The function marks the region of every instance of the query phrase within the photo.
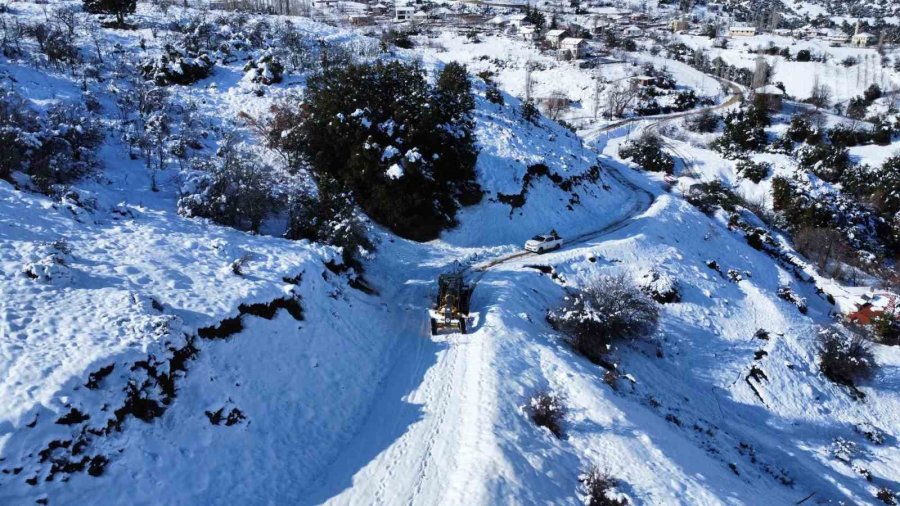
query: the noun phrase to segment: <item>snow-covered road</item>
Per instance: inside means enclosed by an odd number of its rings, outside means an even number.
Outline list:
[[[406,281],[392,298],[404,302],[406,322],[402,327],[420,329],[418,335],[400,335],[395,364],[384,381],[378,398],[403,398],[403,408],[398,411],[392,403],[375,404],[362,426],[334,461],[323,469],[320,479],[308,495],[309,503],[358,504],[478,504],[491,502],[484,477],[498,474],[501,460],[494,457],[499,453],[492,428],[497,416],[497,371],[491,367],[497,344],[490,328],[484,324],[498,291],[516,288],[491,286],[491,269],[529,259],[538,255],[523,251],[497,257],[473,266],[472,280],[480,286],[473,295],[474,324],[469,334],[444,334],[430,340],[425,308],[429,302],[427,281],[433,278],[434,268],[409,275],[419,279]],[[606,173],[631,192],[628,202],[596,229],[567,239],[563,250],[542,255],[542,261],[548,261],[572,247],[597,242],[605,235],[621,230],[650,207],[654,199],[651,193],[633,183],[615,168],[607,167]],[[352,474],[350,484],[344,479]]]

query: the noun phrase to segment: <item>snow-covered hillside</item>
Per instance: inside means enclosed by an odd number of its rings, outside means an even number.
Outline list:
[[[211,163],[234,141],[277,183],[280,198],[316,187],[311,173],[291,167],[262,130],[277,108],[303,94],[309,76],[331,59],[419,61],[431,78],[451,59],[467,63],[472,73],[494,67],[483,62],[504,54],[521,63],[531,48],[513,41],[469,45],[460,34],[442,36],[433,46],[399,50],[353,31],[295,17],[237,14],[139,2],[129,30],[101,26],[74,1],[48,5],[18,0],[0,12],[4,22],[36,23],[59,7],[76,8],[78,52],[104,57],[91,72],[49,62],[30,35],[15,56],[0,56],[0,85],[45,118],[55,105],[88,101],[103,131],[96,170],[46,194],[22,171],[0,180],[0,504],[584,504],[587,498],[578,477],[594,466],[616,480],[609,493],[631,504],[875,504],[878,491],[900,491],[899,348],[874,343],[875,373],[852,388],[829,381],[819,369],[819,332],[839,320],[830,294],[843,286],[752,246],[746,233],[722,209],[705,214],[687,201],[685,189],[620,157],[619,149],[647,128],[660,128],[659,119],[606,121],[578,133],[546,117],[524,120],[520,66],[497,74],[503,104],[490,99],[488,82],[472,76],[480,203],[459,209],[458,224],[428,243],[406,240],[369,221],[363,221],[374,248],[361,254],[365,274],[346,270],[339,246],[282,238],[288,212],[271,212],[256,234],[186,214],[183,201],[201,170],[180,157],[158,155],[135,137],[152,131],[151,121],[139,133],[126,104],[141,107],[153,98],[125,101],[145,89],[124,77],[123,65],[159,58],[177,38],[214,40],[212,74],[190,84],[167,83],[167,105],[184,119],[165,134],[192,134],[190,153]],[[678,297],[656,304],[660,319],[654,331],[615,345],[601,366],[585,358],[548,322],[547,313],[604,275],[678,291]],[[768,194],[770,184],[743,185],[732,163],[686,135],[665,141],[677,160],[682,183],[719,179],[750,194]],[[468,332],[428,332],[437,275],[458,268],[474,286]],[[559,88],[583,104],[592,99],[591,76],[573,65],[549,63],[536,74],[537,94]],[[562,438],[533,423],[528,403],[538,391],[556,393],[567,406]],[[679,86],[724,102],[718,81],[678,62],[640,55],[675,74]],[[525,240],[553,229],[566,241],[560,250],[539,255],[522,251]],[[271,55],[285,59],[284,80],[263,85],[258,76],[274,76]],[[158,66],[156,75],[184,75],[191,61]],[[865,145],[858,155],[882,161],[884,152]],[[736,212],[742,222],[766,226],[744,208]]]

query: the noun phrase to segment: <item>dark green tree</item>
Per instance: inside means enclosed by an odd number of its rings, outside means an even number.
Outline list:
[[[460,205],[469,205],[480,200],[481,191],[475,180],[475,162],[477,158],[472,111],[474,103],[465,67],[449,63],[438,75],[434,87],[427,83],[423,69],[415,64],[377,62],[331,66],[309,78],[305,103],[298,118],[300,134],[282,149],[296,151],[308,162],[320,182],[327,178],[342,186],[372,219],[404,237],[416,240],[431,240],[442,230],[455,224],[455,215]]]
[[[94,14],[108,14],[116,16],[117,25],[121,26],[124,25],[126,15],[135,13],[137,0],[83,0],[83,7],[85,11]]]

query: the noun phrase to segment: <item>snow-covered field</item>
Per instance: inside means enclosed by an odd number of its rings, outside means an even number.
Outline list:
[[[151,191],[151,174],[111,129],[101,149],[102,171],[72,186],[80,201],[42,196],[0,180],[0,504],[543,504],[581,504],[578,474],[597,465],[619,480],[615,492],[636,504],[872,504],[877,488],[899,489],[900,349],[874,344],[878,370],[860,386],[864,401],[824,377],[817,366],[817,330],[834,322],[834,308],[808,283],[729,229],[726,215],[704,216],[657,176],[636,170],[617,155],[632,127],[612,129],[589,143],[547,118],[533,124],[520,120],[526,60],[546,65],[533,74],[536,97],[559,90],[585,105],[593,99],[593,72],[543,57],[519,42],[493,37],[474,44],[450,33],[397,58],[422,58],[427,69],[455,59],[468,64],[470,72],[499,68],[490,59],[504,57],[496,79],[506,99],[502,107],[485,100],[482,80],[475,78],[478,181],[487,194],[480,204],[461,210],[459,226],[426,243],[411,242],[372,226],[377,249],[365,260],[369,294],[326,265],[341,256],[335,247],[240,231],[176,213],[179,179],[175,167],[157,173],[158,191]],[[636,281],[652,269],[676,281],[682,300],[662,305],[658,330],[614,351],[615,377],[578,354],[548,325],[545,314],[571,291],[603,275],[621,274]],[[292,75],[259,95],[243,73],[243,61],[218,62],[211,78],[172,92],[178,103],[194,102],[210,123],[209,156],[221,131],[232,129],[262,159],[275,166],[280,159],[263,145],[240,116],[263,117],[276,100],[304,89],[304,75]],[[471,332],[430,335],[426,309],[434,295],[434,279],[457,262],[474,266]],[[80,97],[80,79],[62,71],[0,56],[0,77],[39,108]],[[539,389],[562,394],[569,408],[563,439],[532,423],[524,406]],[[702,178],[717,177],[739,185],[732,163],[705,149],[672,140]],[[305,36],[372,51],[377,42],[348,31],[294,18],[294,28]],[[720,83],[683,65],[646,56],[702,95],[722,99]],[[109,45],[162,47],[164,37],[142,30],[99,29]],[[568,241],[560,252],[521,255],[524,240],[554,228]],[[90,83],[110,124],[115,122],[113,83]],[[541,176],[523,188],[528,168],[540,163],[571,187]],[[156,8],[141,2],[136,20],[155,25],[164,19]],[[776,294],[786,286],[808,301],[806,314]],[[631,75],[626,65],[612,63],[599,71],[609,80]],[[15,15],[38,17],[41,5],[15,1]],[[867,161],[884,160],[886,147],[854,150]],[[499,199],[521,191],[526,199],[518,208]],[[882,435],[880,445],[863,436],[864,430]],[[741,189],[763,195],[766,183]],[[172,6],[169,17],[186,15]]]
[[[720,57],[728,64],[754,70],[758,56],[750,51],[775,46],[788,49],[794,59],[790,61],[781,56],[765,56],[766,61],[775,68],[772,82],[782,82],[788,94],[802,100],[808,98],[815,83],[827,86],[834,101],[842,103],[860,94],[872,84],[876,84],[886,91],[897,89],[900,85],[900,74],[891,66],[884,66],[882,56],[873,48],[857,48],[846,46],[835,47],[822,40],[801,40],[769,34],[763,34],[752,37],[728,38],[728,49],[713,48],[713,40],[701,36],[681,35],[681,40],[690,47],[706,49],[710,58]],[[827,62],[815,61],[803,62],[793,61],[800,50],[806,50],[816,57],[827,56]],[[891,62],[898,54],[896,49],[887,49],[886,54]],[[858,62],[848,68],[842,63],[850,57]]]

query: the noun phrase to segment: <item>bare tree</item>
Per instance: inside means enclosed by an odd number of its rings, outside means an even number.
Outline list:
[[[620,80],[613,82],[607,93],[607,105],[608,103],[607,114],[611,117],[621,117],[625,111],[632,103],[638,95],[638,89],[630,83],[625,83]]]
[[[563,91],[554,91],[549,98],[545,99],[544,104],[548,117],[556,121],[563,112],[570,106],[570,101]]]
[[[806,101],[808,103],[814,106],[818,109],[826,108],[830,106],[831,98],[831,92],[828,86],[821,83],[820,84],[818,76],[815,76],[810,96]]]
[[[774,74],[775,67],[769,63],[764,57],[760,56],[756,59],[754,73],[752,78],[751,85],[754,89],[768,84]]]

